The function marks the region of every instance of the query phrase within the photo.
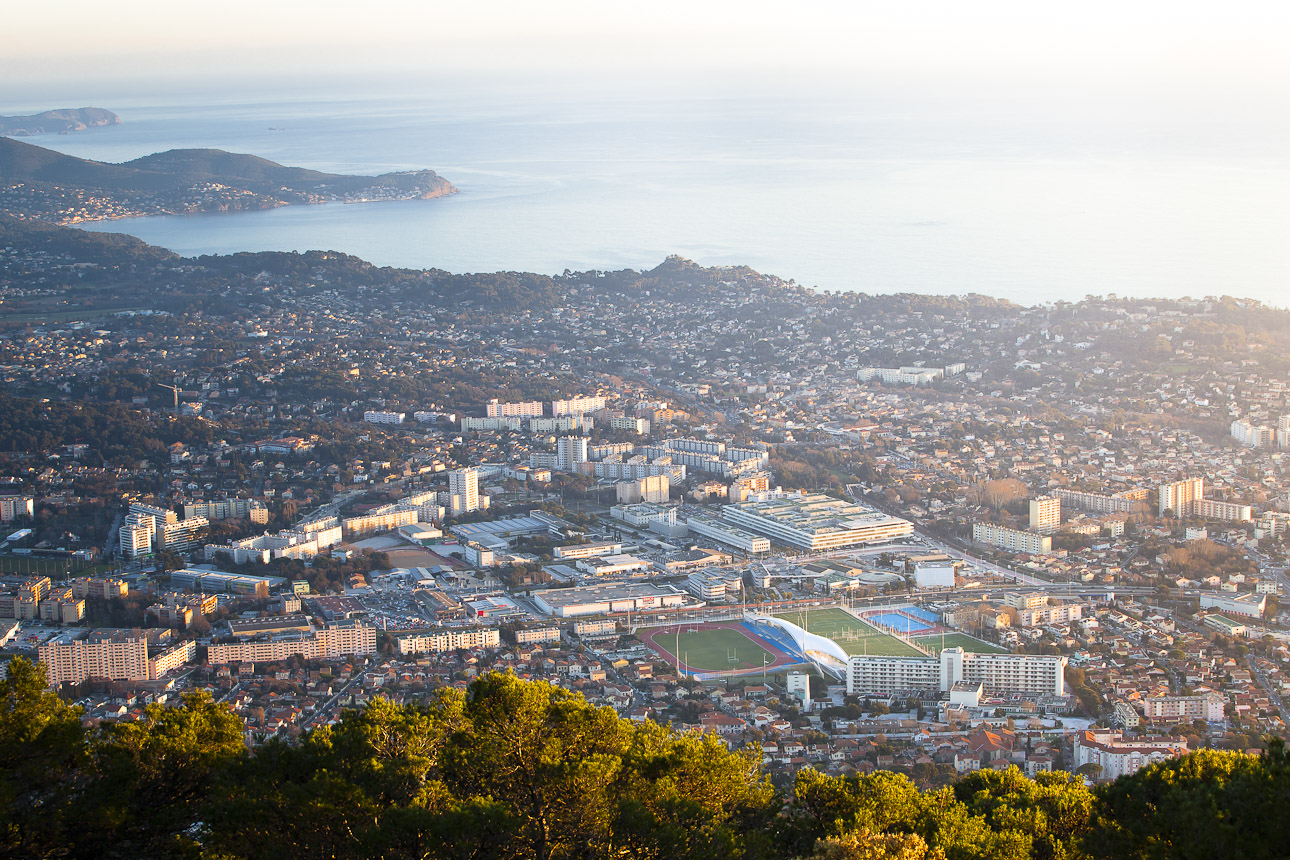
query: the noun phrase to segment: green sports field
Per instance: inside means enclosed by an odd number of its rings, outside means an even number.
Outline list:
[[[878,656],[924,656],[915,648],[895,637],[882,632],[840,608],[824,608],[807,611],[779,613],[775,616],[804,628],[809,632],[832,639],[848,654]]]
[[[939,655],[942,648],[962,647],[966,652],[983,653],[1006,653],[1005,649],[961,633],[947,633],[943,638],[940,634],[923,637],[916,637],[913,641],[933,655]]]
[[[762,667],[764,663],[774,665],[779,658],[773,653],[765,649],[738,629],[702,624],[688,625],[683,623],[680,628],[679,643],[675,626],[655,628],[645,634],[654,647],[665,652],[675,660],[679,658],[685,668],[706,672],[718,672]]]

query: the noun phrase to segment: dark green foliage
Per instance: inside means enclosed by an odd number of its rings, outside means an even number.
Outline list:
[[[259,858],[444,858],[583,858],[772,860],[813,857],[823,860],[1075,860],[1085,858],[1284,858],[1284,811],[1290,796],[1290,763],[1278,739],[1262,757],[1207,751],[1159,764],[1091,792],[1079,778],[1053,772],[1029,780],[1015,769],[974,773],[945,788],[922,792],[903,774],[881,771],[867,776],[833,777],[803,769],[788,796],[778,796],[760,770],[758,751],[730,752],[715,735],[678,735],[654,723],[636,724],[559,687],[489,673],[463,691],[449,687],[421,703],[398,705],[379,698],[292,743],[276,739],[247,751],[238,718],[203,694],[187,695],[177,707],[149,706],[142,720],[82,729],[79,712],[46,690],[42,669],[17,657],[0,689],[0,857]]]

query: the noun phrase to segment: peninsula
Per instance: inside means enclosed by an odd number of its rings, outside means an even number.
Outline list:
[[[120,124],[121,118],[112,111],[91,107],[50,110],[31,115],[0,116],[0,135],[21,136],[56,133],[64,134],[96,127]]]
[[[259,157],[211,149],[179,149],[148,155],[119,165],[82,159],[9,138],[0,138],[0,215],[63,224],[149,215],[256,210],[294,204],[425,199],[456,193],[456,187],[431,170],[397,172],[374,176],[341,175],[285,166]]]

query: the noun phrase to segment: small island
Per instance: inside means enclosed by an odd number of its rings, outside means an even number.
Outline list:
[[[89,128],[120,124],[121,118],[111,111],[93,107],[54,109],[31,115],[0,116],[0,136],[26,136],[57,133],[62,134],[85,130]]]
[[[295,204],[345,203],[438,198],[457,192],[455,186],[431,170],[404,171],[372,176],[342,175],[286,166],[256,156],[211,149],[182,149],[156,153],[117,165],[78,158],[10,138],[0,137],[0,216],[65,224],[151,215],[260,210]]]

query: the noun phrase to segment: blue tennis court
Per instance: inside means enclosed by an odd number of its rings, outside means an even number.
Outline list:
[[[909,607],[901,610],[906,614],[925,621],[932,625],[938,624],[940,620],[936,614],[920,608],[913,607]]]
[[[919,632],[930,630],[933,625],[909,618],[905,615],[892,612],[884,612],[866,616],[884,626],[902,633]]]

